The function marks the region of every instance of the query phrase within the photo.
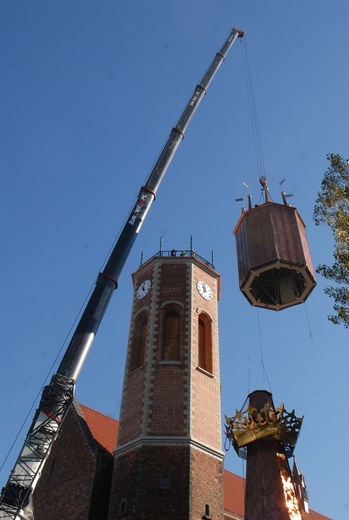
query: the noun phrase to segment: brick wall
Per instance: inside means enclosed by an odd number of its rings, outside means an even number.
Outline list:
[[[218,329],[218,316],[217,301],[219,297],[219,276],[215,273],[211,272],[206,272],[194,265],[192,277],[192,310],[193,308],[191,331],[191,402],[192,425],[191,430],[193,436],[201,442],[221,452],[221,421],[220,388],[219,346]],[[205,313],[211,321],[212,341],[212,374],[206,373],[198,368],[198,318],[201,313]],[[197,290],[196,285],[199,280],[202,280],[209,284],[212,290],[213,296],[211,300],[206,300],[201,297]]]
[[[144,446],[117,457],[113,485],[113,494],[110,506],[109,520],[120,518],[124,520],[134,519],[161,520],[197,520],[205,518],[206,505],[208,506],[212,520],[223,520],[223,492],[222,488],[223,470],[223,462],[198,450],[184,446]]]
[[[35,520],[103,520],[107,518],[108,505],[110,492],[113,458],[109,453],[99,452],[97,446],[93,450],[89,445],[82,426],[72,406],[62,426],[60,435],[53,445],[52,449],[34,493],[34,510]],[[90,509],[91,499],[93,503]]]
[[[123,520],[135,519],[158,520],[189,520],[189,448],[182,446],[143,446],[142,448],[132,451],[118,457],[116,464],[113,483],[113,493],[110,506],[109,520],[115,520],[119,518]],[[124,514],[120,513],[124,508]]]
[[[195,519],[200,519],[205,518],[206,507],[208,506],[209,512],[209,517],[213,520],[223,520],[223,458],[219,459],[209,455],[199,450],[191,450],[191,472],[190,476],[191,504],[190,508],[191,512],[190,518]]]

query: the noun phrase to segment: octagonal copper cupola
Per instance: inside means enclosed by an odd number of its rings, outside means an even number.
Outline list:
[[[241,216],[234,230],[237,252],[240,289],[249,302],[254,306],[262,307],[278,311],[291,306],[303,303],[316,285],[315,275],[305,231],[305,225],[296,208],[287,205],[285,197],[283,197],[285,204],[271,202],[266,190],[266,202],[242,212]]]

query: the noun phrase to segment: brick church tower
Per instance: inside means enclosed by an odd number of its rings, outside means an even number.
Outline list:
[[[213,266],[190,250],[181,252],[160,252],[141,266],[133,275],[134,294],[124,381],[118,440],[115,457],[109,520],[123,519],[186,520],[204,518],[215,520],[223,519],[223,455],[221,445],[221,422],[217,303],[219,298],[220,278]]]

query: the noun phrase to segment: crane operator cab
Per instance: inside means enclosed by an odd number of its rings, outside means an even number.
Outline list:
[[[270,199],[266,178],[261,176],[260,181],[264,195],[265,202],[252,208],[250,194],[248,210],[243,209],[241,216],[233,232],[235,236],[237,253],[240,290],[253,306],[262,307],[278,311],[291,306],[304,303],[316,284],[315,275],[305,232],[305,225],[296,208],[287,204],[287,195],[282,191],[283,204],[274,203]]]

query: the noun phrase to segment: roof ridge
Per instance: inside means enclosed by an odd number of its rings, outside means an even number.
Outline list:
[[[244,481],[246,480],[245,477],[244,477],[233,472],[225,468],[224,467],[224,472],[232,474],[233,476],[238,478]]]
[[[118,419],[115,418],[110,416],[105,413],[99,411],[93,408],[81,403],[78,403],[80,407],[88,409],[95,413],[96,413],[114,421],[119,422]]]
[[[89,428],[89,433],[92,437],[97,449],[106,450],[112,457],[117,440],[117,433],[119,425],[119,421],[116,419],[97,411],[92,408],[79,403],[79,409],[84,422],[86,423],[86,428]]]
[[[89,447],[92,453],[95,453],[98,449],[98,443],[93,436],[85,416],[82,409],[80,404],[74,396],[73,403],[72,407],[74,411],[78,421],[78,423],[84,436]]]

